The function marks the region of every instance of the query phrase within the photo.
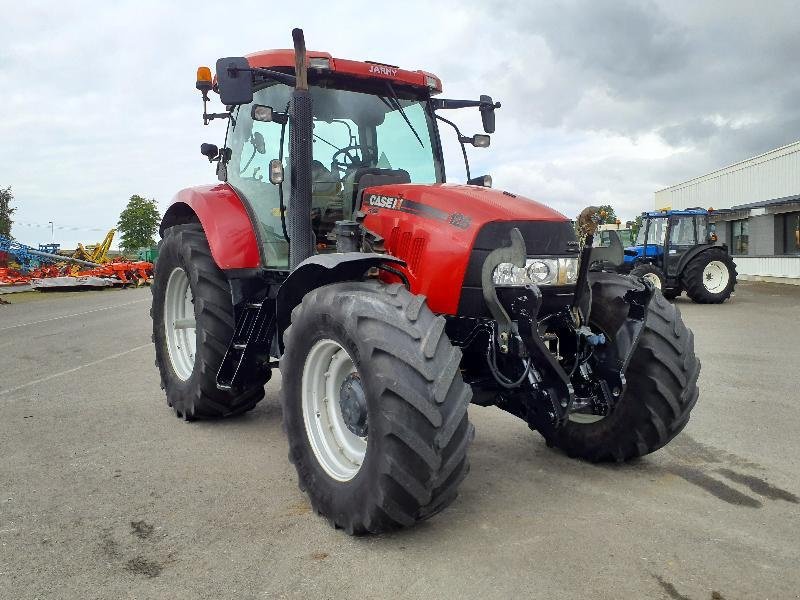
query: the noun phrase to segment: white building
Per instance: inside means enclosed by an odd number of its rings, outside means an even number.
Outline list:
[[[711,217],[711,221],[716,223],[719,240],[727,244],[741,278],[800,284],[800,141],[794,143],[655,192],[655,208],[683,209],[693,207],[725,209]]]

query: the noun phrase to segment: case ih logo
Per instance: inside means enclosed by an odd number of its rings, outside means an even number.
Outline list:
[[[370,206],[391,209],[399,209],[402,203],[402,199],[390,196],[370,195],[368,201]]]
[[[370,73],[393,77],[397,75],[398,69],[387,66],[381,65],[371,65],[369,69]]]

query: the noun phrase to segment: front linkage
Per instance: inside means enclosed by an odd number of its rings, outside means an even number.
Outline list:
[[[481,404],[494,404],[526,421],[532,429],[537,429],[550,444],[555,433],[567,423],[570,413],[578,411],[600,416],[608,415],[626,390],[625,372],[643,331],[654,288],[649,284],[635,285],[622,296],[603,298],[606,288],[597,289],[600,298],[616,308],[615,331],[595,332],[590,328],[592,292],[587,256],[583,258],[572,307],[559,312],[541,316],[542,290],[532,283],[516,288],[514,295],[504,294],[501,302],[491,275],[500,263],[525,264],[526,248],[521,233],[516,228],[511,231],[511,245],[494,250],[488,255],[482,267],[483,296],[494,319],[477,319],[451,318],[450,330],[463,348],[485,344],[485,358],[491,378],[476,376],[470,381],[483,390],[476,397]],[[585,249],[586,255],[592,246],[590,242]]]

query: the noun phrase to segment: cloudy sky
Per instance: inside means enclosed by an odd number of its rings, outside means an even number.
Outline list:
[[[27,244],[50,240],[49,221],[55,222],[55,239],[66,247],[101,240],[133,193],[156,198],[163,209],[180,188],[215,180],[213,170],[197,150],[202,141],[221,143],[223,124],[202,127],[200,98],[194,87],[196,66],[214,63],[217,58],[290,45],[290,28],[303,26],[309,48],[329,51],[336,57],[370,60],[433,71],[443,79],[446,97],[475,98],[485,92],[503,103],[490,150],[472,150],[473,173],[491,172],[496,187],[511,190],[556,207],[571,218],[587,204],[610,203],[624,219],[652,207],[655,190],[800,139],[800,13],[795,2],[606,1],[464,1],[367,3],[339,0],[323,9],[321,2],[108,2],[0,0],[3,27],[0,41],[0,188],[12,184],[18,209],[13,234]],[[447,156],[450,180],[463,179],[463,167],[451,142]],[[477,112],[459,111],[454,118],[469,131],[479,131]]]

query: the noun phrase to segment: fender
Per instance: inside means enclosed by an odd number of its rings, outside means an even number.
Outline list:
[[[681,276],[686,265],[694,258],[701,253],[713,248],[722,248],[727,252],[727,246],[724,244],[701,244],[703,245],[698,245],[686,252],[679,261],[677,266],[677,270],[674,274],[670,274],[679,279]]]
[[[222,183],[184,189],[178,193],[164,215],[160,228],[162,238],[165,230],[171,226],[193,222],[200,222],[207,238],[213,258],[218,267],[223,270],[260,268],[263,264],[259,249],[259,245],[254,226],[245,204],[232,187],[226,183]]]
[[[290,274],[278,290],[276,302],[277,336],[280,349],[283,353],[283,333],[290,323],[291,312],[302,300],[307,293],[316,288],[336,282],[359,280],[367,270],[385,263],[390,263],[405,267],[405,261],[389,255],[373,253],[350,252],[315,255],[301,262]]]

